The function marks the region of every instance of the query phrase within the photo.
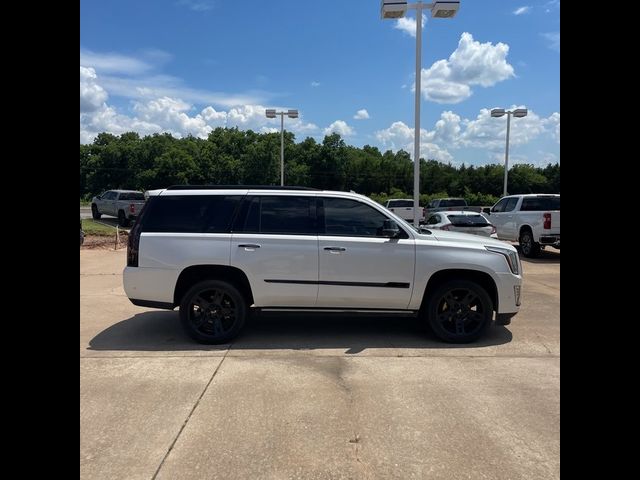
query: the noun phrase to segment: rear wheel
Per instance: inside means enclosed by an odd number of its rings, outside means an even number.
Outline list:
[[[101,215],[98,210],[97,206],[94,204],[92,204],[91,208],[92,214],[92,218],[96,220],[100,219],[101,217]]]
[[[540,252],[540,244],[534,241],[532,232],[529,230],[522,230],[520,237],[519,242],[522,252],[525,257],[532,258],[539,256]]]
[[[452,280],[441,285],[430,295],[427,304],[427,313],[429,324],[436,335],[444,341],[454,343],[469,343],[479,338],[491,323],[493,315],[493,305],[490,297],[484,288],[474,282],[465,280]]]
[[[119,210],[118,213],[118,224],[123,227],[125,227],[129,226],[129,221],[126,216],[123,210]]]
[[[226,343],[238,335],[245,323],[247,314],[247,306],[246,301],[240,292],[232,285],[226,282],[217,280],[207,280],[198,283],[191,287],[184,296],[180,305],[180,317],[182,325],[188,335],[198,342],[205,344],[215,344]]]

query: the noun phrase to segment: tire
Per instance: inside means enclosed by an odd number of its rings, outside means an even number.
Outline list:
[[[493,316],[493,304],[491,298],[484,288],[472,281],[462,280],[451,280],[436,288],[427,301],[427,315],[429,324],[437,337],[446,342],[453,343],[468,343],[477,340],[485,331],[491,323]]]
[[[180,319],[185,332],[197,342],[205,344],[217,344],[226,343],[237,336],[245,324],[248,309],[246,300],[240,292],[232,285],[226,282],[217,280],[206,280],[196,284],[187,291],[180,304]]]
[[[519,242],[521,250],[524,256],[528,258],[535,258],[539,256],[540,252],[540,244],[534,241],[532,232],[529,230],[523,230],[520,235]]]
[[[118,222],[119,226],[124,227],[128,227],[130,223],[125,214],[123,210],[119,210],[118,213]]]
[[[92,214],[92,218],[95,220],[97,220],[101,218],[101,213],[99,213],[97,206],[94,204],[92,204],[91,208]]]

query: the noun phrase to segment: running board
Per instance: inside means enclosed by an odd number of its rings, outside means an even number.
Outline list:
[[[414,317],[418,315],[418,311],[412,310],[388,309],[375,309],[339,308],[324,308],[320,307],[316,308],[290,307],[253,307],[254,310],[266,313],[303,313],[326,314],[335,314],[350,315],[354,314],[361,315],[381,315],[404,316]]]

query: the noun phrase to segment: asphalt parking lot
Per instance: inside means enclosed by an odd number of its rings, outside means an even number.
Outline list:
[[[537,260],[524,260],[523,307],[510,326],[494,327],[481,342],[464,346],[442,344],[411,319],[268,317],[254,320],[232,345],[205,346],[194,343],[181,331],[177,313],[132,306],[123,292],[121,272],[126,262],[126,250],[81,250],[80,255],[80,436],[80,471],[82,479],[293,479],[451,479],[455,478],[526,479],[559,479],[560,252],[550,248]]]

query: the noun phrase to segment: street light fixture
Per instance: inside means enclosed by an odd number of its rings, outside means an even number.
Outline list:
[[[491,110],[491,117],[503,117],[506,113],[507,117],[506,144],[505,155],[504,181],[503,192],[503,196],[507,195],[508,164],[509,148],[510,122],[510,118],[512,114],[515,118],[521,118],[527,116],[529,110],[525,109],[516,109],[512,111],[508,111],[504,109],[500,109],[496,108]]]
[[[409,9],[416,10],[416,63],[415,96],[415,119],[414,142],[414,224],[417,228],[419,224],[419,191],[420,169],[420,106],[421,84],[421,56],[422,34],[422,11],[425,9],[430,10],[432,18],[450,18],[454,17],[459,9],[460,0],[448,1],[436,1],[432,3],[422,3],[422,1],[410,4],[405,1],[397,0],[381,0],[381,19],[397,19],[405,16]]]
[[[284,186],[284,148],[283,135],[284,115],[287,115],[288,118],[298,118],[299,114],[297,109],[290,109],[286,111],[282,111],[278,112],[274,109],[266,109],[265,112],[267,118],[276,118],[277,114],[281,116],[281,153],[280,157],[281,163],[281,186]]]

